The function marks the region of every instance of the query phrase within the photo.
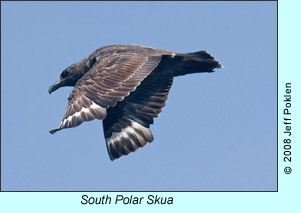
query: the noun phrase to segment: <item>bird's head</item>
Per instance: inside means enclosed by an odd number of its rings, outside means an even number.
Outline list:
[[[51,86],[50,86],[48,91],[49,93],[50,94],[60,88],[66,86],[75,86],[75,85],[80,78],[83,77],[86,72],[90,70],[90,69],[96,61],[96,59],[86,58],[74,64],[73,64],[64,70],[62,72],[58,80]]]

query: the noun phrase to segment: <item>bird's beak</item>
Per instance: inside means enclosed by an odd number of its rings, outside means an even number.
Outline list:
[[[62,80],[60,79],[56,82],[51,86],[50,86],[48,91],[49,93],[50,94],[61,87],[62,83]]]

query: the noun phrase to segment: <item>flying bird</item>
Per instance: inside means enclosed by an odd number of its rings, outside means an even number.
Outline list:
[[[87,57],[63,70],[58,81],[49,88],[49,94],[64,86],[74,86],[68,98],[68,104],[66,112],[58,128],[48,131],[52,134],[60,130],[67,128],[75,127],[86,121],[97,119],[103,120],[103,128],[108,152],[111,160],[113,160],[135,151],[147,143],[153,141],[153,136],[149,128],[161,111],[165,105],[174,77],[195,73],[208,73],[213,72],[215,68],[222,68],[222,65],[206,51],[202,51],[184,54],[171,51],[148,47],[135,45],[113,45],[99,48]]]

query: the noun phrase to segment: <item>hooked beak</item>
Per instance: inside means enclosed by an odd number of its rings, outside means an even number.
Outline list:
[[[62,80],[60,79],[56,82],[51,86],[50,86],[48,91],[49,93],[50,94],[61,87],[62,83]]]

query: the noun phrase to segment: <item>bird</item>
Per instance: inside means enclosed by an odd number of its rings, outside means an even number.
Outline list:
[[[223,66],[212,56],[206,51],[202,51],[187,53],[182,53],[139,45],[112,45],[102,47],[98,49],[85,58],[71,65],[62,71],[58,80],[48,90],[49,94],[64,86],[74,86],[68,98],[68,105],[64,116],[58,128],[48,131],[52,134],[62,129],[76,127],[86,121],[98,119],[103,121],[103,127],[107,150],[110,158],[112,161],[120,157],[136,151],[139,148],[154,140],[150,127],[154,122],[154,118],[158,117],[166,103],[173,81],[174,77],[182,76],[187,74],[200,73],[209,73],[214,72],[216,68],[223,68]]]

